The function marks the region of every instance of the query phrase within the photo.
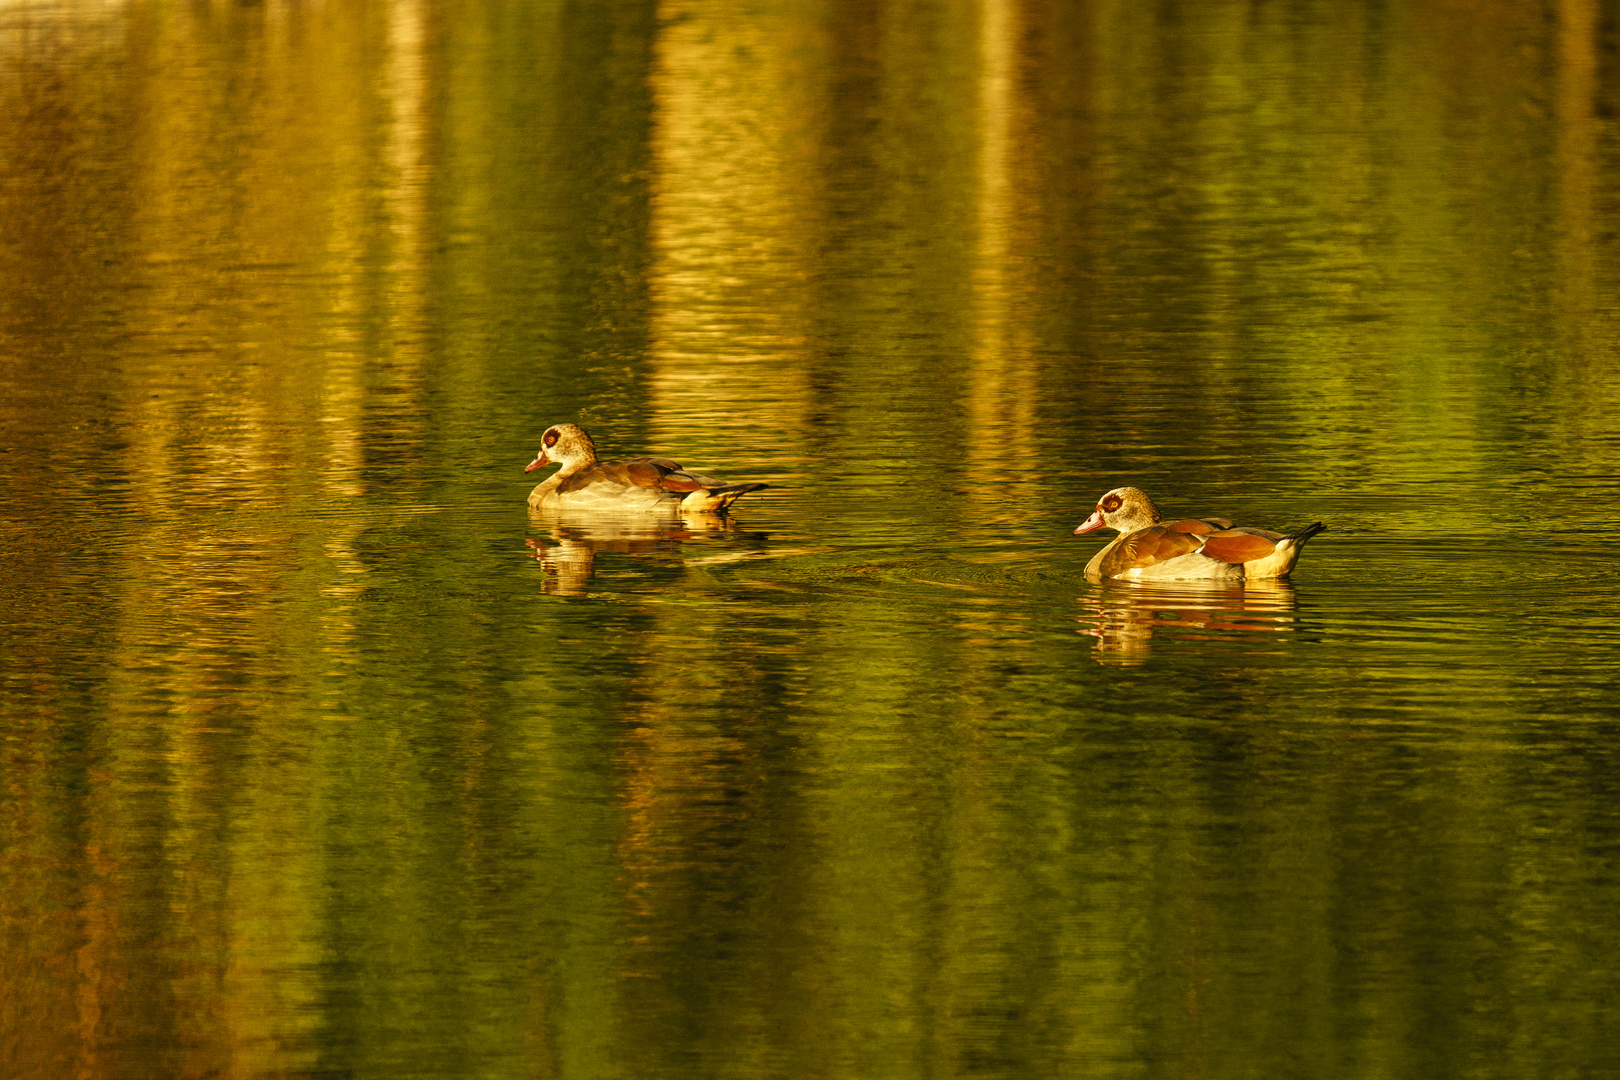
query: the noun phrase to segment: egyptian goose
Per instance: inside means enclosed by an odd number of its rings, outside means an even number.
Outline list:
[[[1137,580],[1240,580],[1284,577],[1292,570],[1306,541],[1325,529],[1320,521],[1289,534],[1254,528],[1233,528],[1230,520],[1222,518],[1188,519],[1164,522],[1161,513],[1145,493],[1133,487],[1121,487],[1104,494],[1091,517],[1073,531],[1078,535],[1105,527],[1117,530],[1120,535],[1094,555],[1084,570],[1089,579],[1114,578]]]
[[[762,482],[733,484],[685,471],[679,463],[663,458],[641,458],[620,462],[598,462],[593,441],[583,429],[569,422],[549,427],[542,437],[542,448],[525,473],[556,463],[562,468],[534,488],[527,499],[531,509],[577,509],[622,512],[723,512],[741,495],[770,486]]]

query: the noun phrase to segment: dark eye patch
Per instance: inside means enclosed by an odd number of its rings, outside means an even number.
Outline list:
[[[1121,496],[1110,494],[1103,501],[1101,505],[1105,513],[1111,513],[1118,510],[1122,504]]]
[[[554,429],[547,431],[543,437],[543,446],[548,449],[554,446],[558,440],[558,432]]]

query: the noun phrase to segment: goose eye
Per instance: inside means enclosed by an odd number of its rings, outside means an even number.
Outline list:
[[[548,430],[543,437],[543,444],[545,448],[549,449],[555,445],[558,440],[558,432],[555,430]]]
[[[1117,511],[1122,504],[1122,499],[1117,495],[1109,494],[1103,501],[1101,505],[1105,513],[1111,513]]]

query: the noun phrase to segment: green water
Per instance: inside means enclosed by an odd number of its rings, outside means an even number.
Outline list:
[[[1592,1078],[1620,1074],[1620,651],[1620,322],[1620,21],[1597,3],[614,3],[38,3],[0,5],[0,1069],[9,1077],[603,1077]],[[1071,534],[1103,492],[1132,483],[1170,512],[1283,529],[1325,521],[1291,581],[1244,589],[1090,585],[1080,571],[1101,541]],[[770,482],[727,521],[640,526],[528,516],[540,432],[563,419],[587,425],[606,455],[665,454],[713,476]]]

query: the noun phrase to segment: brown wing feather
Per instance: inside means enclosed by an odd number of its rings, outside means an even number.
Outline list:
[[[635,459],[624,462],[610,462],[598,463],[573,475],[562,482],[557,489],[558,494],[577,491],[594,484],[611,484],[627,487],[659,489],[666,470],[650,459]]]
[[[711,490],[718,496],[725,496],[720,505],[726,505],[742,494],[768,486],[761,483],[732,485],[717,479],[685,471],[673,460],[661,458],[641,458],[622,462],[598,463],[562,481],[556,490],[558,495],[576,491],[593,484],[610,484],[686,494],[700,490]]]
[[[681,474],[695,482],[701,487],[706,488],[729,486],[727,481],[691,471],[682,469]]]
[[[687,493],[698,490],[704,486],[697,477],[684,471],[675,471],[664,475],[661,481],[661,485],[664,490],[672,492]]]
[[[1143,568],[1199,550],[1204,538],[1162,525],[1154,525],[1130,535],[1106,557],[1100,569],[1105,576],[1113,576],[1133,568]]]
[[[666,471],[657,463],[649,459],[635,459],[624,463],[622,467],[629,483],[641,488],[657,489],[662,486]]]
[[[1164,527],[1173,531],[1197,535],[1205,535],[1222,530],[1228,530],[1232,528],[1232,524],[1229,519],[1219,518],[1208,518],[1204,519],[1185,519],[1172,522],[1161,523]]]
[[[1202,553],[1230,564],[1241,564],[1264,558],[1272,554],[1276,548],[1275,540],[1259,534],[1259,530],[1229,530],[1212,534],[1205,541]]]

